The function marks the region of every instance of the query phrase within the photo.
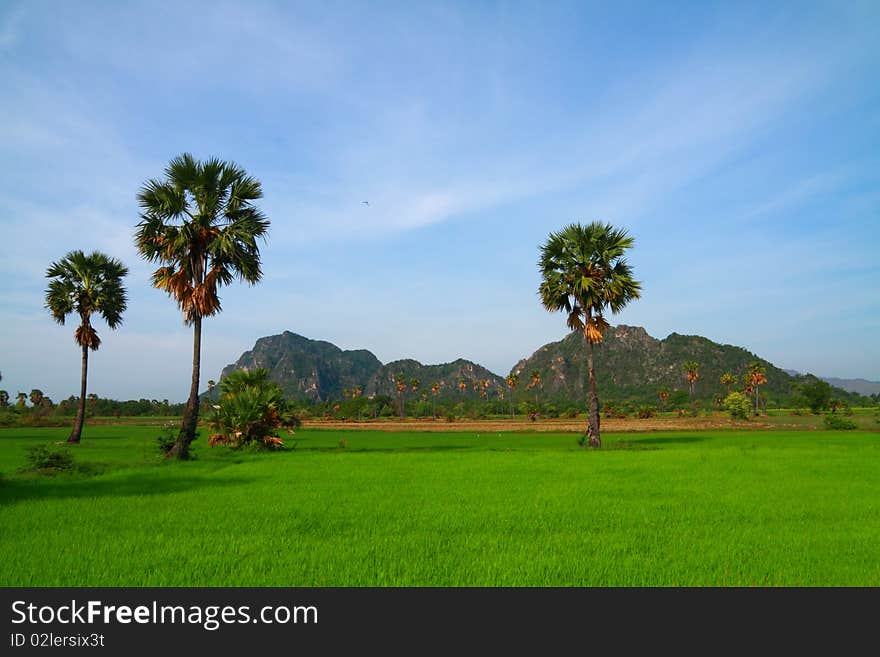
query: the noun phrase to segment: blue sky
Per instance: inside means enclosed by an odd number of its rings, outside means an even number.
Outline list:
[[[537,248],[548,232],[570,222],[600,219],[628,228],[637,239],[631,260],[645,293],[613,322],[641,325],[656,337],[685,332],[745,347],[778,365],[830,376],[880,378],[880,38],[880,4],[864,3],[433,3],[3,2],[0,8],[0,369],[9,392],[39,387],[56,400],[78,392],[79,357],[70,326],[56,326],[43,307],[46,266],[73,248],[104,250],[129,265],[130,308],[118,332],[99,325],[104,344],[90,362],[90,390],[106,397],[184,400],[188,390],[191,337],[172,301],[148,284],[150,270],[131,245],[138,187],[183,151],[235,160],[265,184],[262,207],[273,223],[263,251],[265,279],[258,287],[232,286],[222,294],[224,313],[205,322],[202,378],[207,381],[261,336],[290,330],[348,348],[369,348],[384,362],[408,356],[430,364],[467,356],[502,374],[543,344],[566,334],[564,318],[546,313],[537,301]]]

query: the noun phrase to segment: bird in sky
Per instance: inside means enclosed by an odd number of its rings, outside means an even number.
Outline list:
[[[362,201],[362,203],[368,206],[369,206],[369,202],[365,200],[366,201]]]

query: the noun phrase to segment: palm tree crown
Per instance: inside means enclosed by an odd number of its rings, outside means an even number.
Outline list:
[[[142,212],[135,236],[136,245],[146,261],[162,263],[152,276],[153,285],[174,297],[184,314],[185,323],[191,324],[195,318],[214,315],[221,310],[217,287],[231,283],[235,277],[250,284],[258,283],[262,276],[257,238],[266,236],[269,222],[252,203],[263,196],[261,184],[237,165],[214,158],[201,163],[187,152],[171,161],[165,170],[166,180],[149,179],[137,196]]]
[[[566,311],[568,327],[572,330],[581,330],[592,344],[601,342],[604,331],[609,325],[604,316],[609,309],[613,314],[621,311],[630,301],[639,298],[642,284],[634,279],[632,269],[623,256],[626,249],[632,247],[634,241],[624,229],[616,229],[609,224],[594,222],[584,226],[575,222],[550,235],[542,247],[539,265],[542,277],[539,292],[543,306],[551,311]]]
[[[55,321],[64,326],[67,315],[74,313],[79,315],[81,322],[74,335],[75,342],[94,351],[99,348],[101,341],[91,323],[91,315],[98,313],[112,330],[122,323],[122,317],[127,305],[127,296],[121,281],[129,270],[119,261],[97,251],[87,255],[82,250],[74,250],[57,262],[53,262],[47,270],[46,276],[50,279],[46,293],[46,306]]]

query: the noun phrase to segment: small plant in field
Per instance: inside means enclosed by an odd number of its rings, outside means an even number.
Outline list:
[[[657,413],[657,409],[651,406],[646,405],[639,408],[637,415],[639,419],[649,419],[655,417]]]
[[[71,453],[64,449],[59,449],[49,445],[39,445],[28,448],[26,455],[26,466],[21,470],[27,472],[40,472],[48,474],[71,471],[74,467],[73,457]]]
[[[751,401],[743,394],[739,392],[732,392],[724,398],[724,407],[729,411],[731,419],[748,419],[751,408]]]
[[[156,439],[158,448],[161,454],[167,456],[169,452],[175,443],[179,432],[179,429],[175,427],[174,423],[165,423]]]
[[[857,429],[857,424],[851,420],[846,419],[846,418],[831,414],[824,417],[824,424],[826,429],[833,430],[853,430]]]
[[[253,371],[237,370],[222,380],[219,385],[221,392],[219,403],[207,421],[213,432],[209,441],[210,446],[223,445],[236,449],[245,446],[254,446],[271,450],[283,448],[284,442],[278,434],[283,429],[289,435],[293,435],[292,429],[300,424],[289,407],[279,386],[268,379],[268,371],[262,368]]]
[[[348,443],[346,439],[340,439],[338,443],[339,448],[344,449],[348,447]]]

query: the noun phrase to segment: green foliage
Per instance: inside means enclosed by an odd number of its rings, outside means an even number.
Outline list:
[[[164,423],[162,430],[156,440],[158,449],[163,456],[167,456],[169,452],[174,446],[179,434],[180,428],[178,424],[173,422]],[[195,440],[202,434],[198,430],[195,435]],[[195,458],[191,456],[189,458]]]
[[[858,428],[856,423],[843,417],[833,414],[829,414],[824,417],[823,422],[826,429],[833,430],[854,430]]]
[[[211,446],[222,444],[235,449],[245,446],[253,446],[269,449],[279,449],[285,445],[279,434],[283,428],[289,435],[293,435],[292,428],[299,425],[299,421],[286,401],[280,387],[269,379],[267,370],[261,368],[252,371],[236,370],[223,379],[219,385],[221,392],[219,403],[214,407],[214,411],[206,420],[213,432],[209,442]]]
[[[638,419],[649,419],[655,417],[657,413],[657,409],[655,407],[648,405],[643,405],[638,409],[637,414]]]
[[[68,449],[63,447],[59,448],[50,444],[32,446],[26,450],[26,465],[22,471],[35,472],[40,472],[46,474],[52,474],[70,471],[74,466],[73,456]]]
[[[731,418],[736,419],[748,419],[751,408],[751,403],[748,397],[739,392],[732,392],[724,398],[724,407],[729,413]]]
[[[815,377],[810,377],[807,381],[799,386],[798,391],[799,395],[803,398],[805,404],[814,414],[818,414],[829,407],[832,397],[832,387],[826,382]]]

